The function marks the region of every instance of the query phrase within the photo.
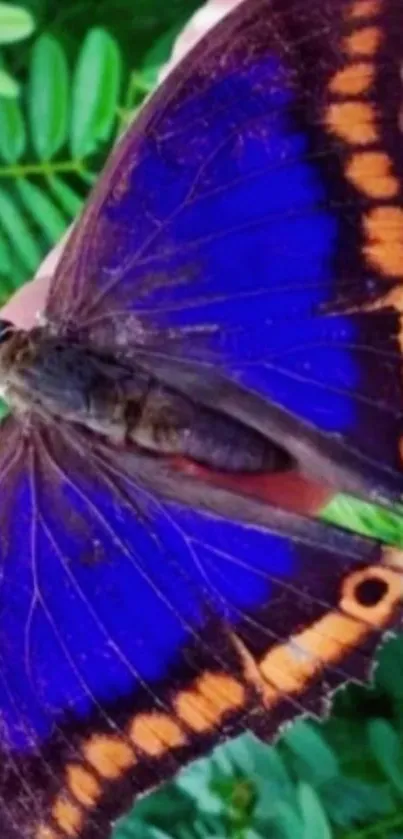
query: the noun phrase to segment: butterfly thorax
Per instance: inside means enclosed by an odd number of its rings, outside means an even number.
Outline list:
[[[46,328],[38,327],[28,332],[12,328],[0,344],[0,370],[1,390],[12,411],[29,427],[31,418],[37,416],[48,422],[62,421],[81,426],[106,438],[114,444],[133,445],[161,455],[186,457],[217,470],[236,472],[281,471],[290,465],[290,457],[281,448],[238,421],[202,406],[180,394],[135,364],[127,365],[111,355],[103,354],[93,348],[49,333]]]

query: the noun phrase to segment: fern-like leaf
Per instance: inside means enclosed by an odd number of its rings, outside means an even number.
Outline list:
[[[27,280],[37,268],[46,251],[57,242],[80,210],[84,199],[97,176],[93,168],[95,152],[104,152],[95,159],[97,171],[115,138],[118,127],[119,100],[122,62],[118,42],[106,31],[99,28],[89,29],[74,66],[70,68],[64,47],[53,35],[41,34],[32,46],[24,95],[17,100],[0,99],[0,257],[0,273],[3,291],[2,299],[15,288],[16,283]]]
[[[82,46],[78,59],[74,76],[72,94],[71,153],[74,158],[81,159],[95,152],[100,144],[109,140],[116,120],[121,82],[121,62],[119,48],[116,41],[104,29],[96,28],[89,32]]]
[[[68,65],[63,49],[56,39],[48,35],[42,35],[35,43],[32,52],[28,106],[31,136],[37,156],[40,161],[47,161],[52,159],[66,143],[68,135],[69,81]]]

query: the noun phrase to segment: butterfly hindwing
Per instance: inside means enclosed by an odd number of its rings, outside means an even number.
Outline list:
[[[148,479],[131,473],[129,460],[61,425],[58,429],[37,427],[30,442],[20,440],[20,463],[15,462],[13,477],[13,507],[2,522],[2,587],[0,683],[1,743],[0,815],[4,839],[59,839],[109,836],[111,819],[126,806],[133,794],[173,774],[188,759],[202,753],[225,732],[227,736],[247,726],[268,737],[282,721],[306,710],[323,710],[322,696],[349,676],[360,677],[369,672],[370,654],[382,630],[399,619],[401,587],[399,568],[382,562],[377,544],[316,523],[293,542],[276,526],[235,522],[173,500],[160,499]],[[6,491],[12,476],[3,474],[2,491]],[[64,514],[68,504],[69,528]]]

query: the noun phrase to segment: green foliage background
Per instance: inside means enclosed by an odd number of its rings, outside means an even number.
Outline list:
[[[70,0],[26,0],[18,6],[0,2],[0,304],[32,275],[51,246],[55,244],[76,216],[111,147],[155,83],[158,71],[169,55],[174,38],[200,2],[196,0]],[[132,812],[116,826],[113,839],[332,839],[403,839],[403,643],[399,638],[386,641],[371,687],[352,686],[338,693],[331,716],[323,723],[304,719],[287,728],[275,746],[263,745],[247,734],[179,774],[175,780],[138,802]],[[325,519],[403,546],[403,533],[401,517],[338,496],[324,512]]]

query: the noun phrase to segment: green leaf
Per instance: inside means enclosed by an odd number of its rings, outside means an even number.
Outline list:
[[[370,821],[393,812],[395,804],[391,795],[386,786],[370,784],[355,778],[340,777],[331,781],[327,786],[321,790],[321,797],[329,817],[336,825],[345,828],[351,827],[358,822]]]
[[[146,53],[142,63],[142,67],[136,78],[138,88],[144,92],[150,92],[155,86],[158,80],[160,70],[170,57],[175,40],[183,28],[184,21],[182,19],[157,39]]]
[[[308,784],[303,782],[298,786],[297,795],[304,826],[304,828],[301,839],[331,839],[332,835],[331,828],[325,812],[321,803],[314,789]]]
[[[268,822],[262,822],[266,829],[262,828],[262,835],[270,838],[273,836],[279,839],[302,839],[303,833],[303,826],[299,817],[289,804],[283,801],[277,800],[275,809],[276,811],[272,819]],[[267,830],[268,823],[271,829]]]
[[[352,531],[378,539],[388,544],[403,547],[403,511],[400,515],[397,507],[396,512],[377,507],[373,505],[345,495],[336,495],[321,513],[321,518],[332,523]]]
[[[10,410],[8,405],[1,399],[0,400],[0,421],[2,420],[9,414]]]
[[[129,816],[118,821],[114,835],[114,839],[124,836],[129,824],[137,827],[141,824],[154,824],[162,829],[172,824],[172,813],[175,812],[175,817],[178,822],[184,822],[193,823],[196,817],[197,811],[194,801],[184,792],[179,789],[177,783],[167,783],[151,795],[145,796],[136,802],[136,805]]]
[[[401,708],[403,701],[403,647],[401,636],[389,639],[383,646],[375,672],[375,681],[378,686],[398,702],[398,707]]]
[[[21,107],[19,101],[14,99],[0,99],[0,155],[6,163],[13,164],[17,162],[24,152],[26,145],[26,136],[25,127]]]
[[[32,51],[30,74],[29,98],[28,102],[33,146],[40,160],[48,160],[52,158],[66,141],[68,125],[69,87],[68,69],[65,55],[58,41],[50,35],[43,35],[36,41]]]
[[[71,136],[71,151],[74,159],[81,159],[94,152],[99,144],[110,137],[117,114],[118,99],[120,87],[121,59],[119,48],[114,38],[106,30],[95,28],[88,33],[85,39],[77,61],[73,82]]]
[[[271,819],[276,812],[280,801],[284,803],[294,801],[294,787],[278,749],[264,743],[252,735],[247,734],[236,739],[224,747],[230,758],[236,769],[252,780],[255,793],[254,816],[260,821]]]
[[[0,225],[7,235],[23,265],[31,272],[35,271],[39,264],[42,256],[40,248],[39,248],[27,222],[16,204],[4,190],[0,190]]]
[[[13,280],[12,282],[13,288],[17,289],[21,287],[30,277],[27,278],[26,270],[19,260],[16,255],[13,264]]]
[[[16,98],[19,93],[20,87],[17,81],[6,71],[2,68],[0,68],[0,98],[11,99]]]
[[[80,176],[83,181],[87,186],[92,187],[96,182],[98,178],[100,173],[87,170],[88,169],[82,169],[80,172]]]
[[[65,213],[67,214],[69,218],[74,219],[80,212],[84,202],[82,198],[75,193],[67,183],[60,178],[54,175],[47,177],[47,181],[51,190]]]
[[[383,719],[371,719],[368,724],[368,736],[371,749],[378,764],[392,785],[397,789],[399,793],[403,794],[403,752],[399,738],[389,722]]]
[[[177,788],[188,795],[197,805],[198,809],[209,815],[219,815],[223,809],[223,803],[222,799],[212,785],[212,775],[216,758],[215,753],[212,760],[202,760],[196,761],[184,772],[179,774],[176,784]],[[219,751],[224,751],[224,749],[219,749]]]
[[[317,730],[307,722],[301,720],[285,731],[283,737],[283,741],[298,759],[298,766],[304,777],[314,784],[326,782],[338,776],[339,772],[339,767],[336,755]]]
[[[239,738],[231,745],[231,749],[234,753],[234,760],[240,768],[252,775],[270,781],[271,784],[276,785],[281,788],[284,793],[291,788],[291,784],[289,776],[284,763],[278,750],[272,746],[267,745],[252,735]],[[240,748],[241,743],[243,747],[242,752]]]
[[[242,747],[242,742],[247,738],[247,734],[243,737],[239,737],[236,741],[232,741],[216,747],[213,751],[211,758],[208,758],[203,762],[207,764],[206,770],[212,764],[215,775],[219,774],[222,776],[232,777],[234,773],[234,766],[240,766],[235,754],[238,747]]]
[[[35,24],[32,16],[26,9],[19,6],[6,3],[0,3],[0,44],[10,43],[19,41],[27,37],[33,32]]]
[[[12,267],[12,263],[9,244],[4,236],[0,230],[0,274],[5,275],[11,274]]]
[[[23,204],[34,220],[43,231],[47,237],[52,245],[59,240],[63,234],[67,226],[66,221],[59,210],[54,204],[45,191],[25,179],[17,179],[16,187]]]

